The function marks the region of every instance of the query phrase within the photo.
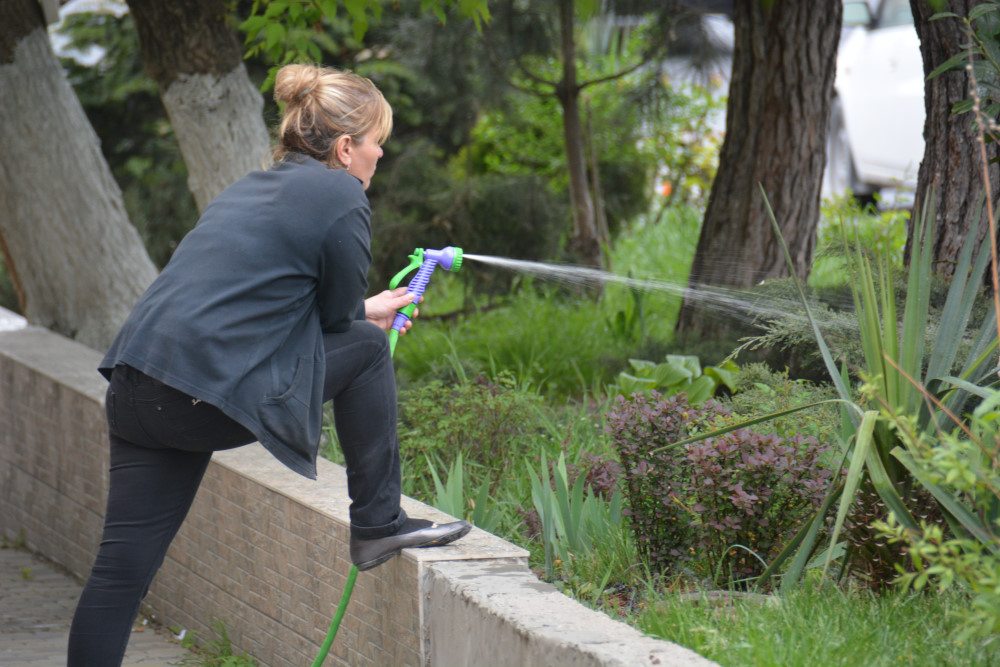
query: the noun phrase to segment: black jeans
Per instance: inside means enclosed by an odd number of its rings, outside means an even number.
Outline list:
[[[108,501],[101,544],[91,573],[79,601],[70,631],[68,665],[98,667],[121,665],[137,609],[190,507],[213,452],[255,442],[255,436],[212,405],[199,401],[128,366],[118,366],[113,373],[106,402],[110,439],[110,472]],[[366,539],[393,534],[407,517],[400,507],[400,471],[396,419],[396,388],[385,333],[368,322],[355,322],[348,332],[324,336],[327,370],[323,400],[333,400],[336,427],[346,461],[352,534]]]

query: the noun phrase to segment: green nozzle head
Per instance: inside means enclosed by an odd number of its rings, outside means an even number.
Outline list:
[[[461,248],[453,246],[454,256],[452,260],[451,265],[449,268],[449,271],[454,272],[458,272],[462,266],[463,260],[463,251]]]

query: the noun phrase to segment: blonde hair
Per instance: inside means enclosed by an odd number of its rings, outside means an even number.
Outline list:
[[[335,168],[345,168],[336,157],[334,147],[338,138],[345,135],[357,140],[373,130],[380,145],[388,139],[392,128],[392,109],[382,94],[370,80],[350,72],[312,65],[292,64],[283,67],[278,71],[275,82],[274,99],[285,105],[278,131],[278,144],[274,152],[274,160],[282,160],[290,151],[308,155]]]

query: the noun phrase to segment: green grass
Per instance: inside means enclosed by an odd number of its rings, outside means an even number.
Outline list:
[[[955,639],[962,627],[962,620],[954,613],[968,607],[967,601],[959,595],[876,595],[866,592],[846,593],[832,587],[821,589],[803,588],[771,604],[742,600],[718,606],[684,601],[675,596],[667,597],[649,605],[635,620],[638,627],[651,634],[686,646],[724,666],[838,667],[859,666],[869,667],[905,665],[921,666],[944,665],[955,667],[1000,664],[1000,640],[959,642]]]

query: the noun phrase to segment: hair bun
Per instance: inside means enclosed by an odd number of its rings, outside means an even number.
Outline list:
[[[290,64],[282,67],[276,75],[274,91],[274,98],[277,102],[288,103],[295,103],[300,102],[309,94],[317,88],[323,69],[314,65],[302,64]]]

